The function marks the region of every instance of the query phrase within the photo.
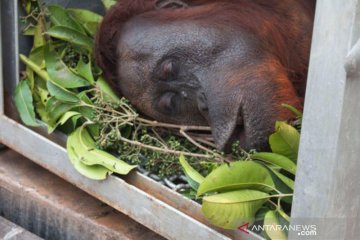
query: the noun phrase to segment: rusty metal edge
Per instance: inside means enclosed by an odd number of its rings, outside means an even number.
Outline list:
[[[52,172],[68,181],[97,198],[129,216],[135,220],[163,236],[169,239],[231,239],[208,226],[196,220],[162,201],[115,176],[110,176],[106,181],[93,181],[78,174],[71,164],[69,160],[65,149],[59,145],[34,132],[4,115],[0,117],[0,141]],[[259,236],[251,234],[247,235],[238,233],[234,238],[251,239],[261,239]],[[21,136],[21,141],[18,140],[18,136]]]

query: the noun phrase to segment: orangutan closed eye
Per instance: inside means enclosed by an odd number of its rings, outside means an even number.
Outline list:
[[[305,89],[315,0],[203,0],[185,1],[121,0],[105,16],[98,33],[96,44],[96,55],[98,63],[103,69],[106,78],[119,93],[124,96],[144,114],[156,120],[171,123],[191,125],[210,125],[218,148],[225,151],[234,140],[239,140],[241,148],[248,149],[255,148],[259,150],[266,148],[268,136],[274,131],[275,120],[286,120],[292,118],[292,114],[280,106],[283,102],[301,109]]]

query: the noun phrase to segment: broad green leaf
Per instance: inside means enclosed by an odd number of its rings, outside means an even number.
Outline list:
[[[274,153],[264,152],[260,152],[252,155],[252,158],[258,160],[273,164],[282,168],[288,172],[294,174],[295,176],[296,172],[296,164],[290,160],[290,159],[282,155]]]
[[[64,122],[66,122],[71,118],[75,116],[77,116],[81,114],[79,113],[74,111],[71,111],[67,112],[62,116],[58,122],[62,125],[66,123]]]
[[[100,126],[97,124],[92,124],[88,126],[87,125],[87,129],[90,135],[94,138],[98,138],[100,135]]]
[[[279,228],[282,224],[280,223],[278,213],[275,211],[268,211],[265,216],[264,221],[265,231],[268,236],[273,240],[286,240],[288,239],[286,233],[280,229]]]
[[[120,99],[103,77],[99,77],[96,83],[96,86],[100,91],[104,99],[104,100],[109,101],[115,103],[117,103],[121,101]]]
[[[291,160],[296,163],[297,159],[298,151],[299,147],[300,135],[298,131],[293,127],[285,122],[276,122],[276,127],[275,125],[276,130],[275,133],[270,136],[269,140],[270,146],[273,152],[276,153],[283,155],[287,157]]]
[[[48,125],[48,133],[52,133],[59,125],[63,125],[70,119],[75,116],[80,116],[80,113],[73,111],[69,111],[63,114],[61,118],[57,121],[55,125],[53,126]]]
[[[86,86],[89,86],[89,82],[85,79],[75,74],[67,68],[67,67],[64,62],[63,62],[55,51],[50,51],[49,47],[45,47],[45,54],[46,66],[48,74],[50,75],[51,81],[64,88],[74,88]]]
[[[77,97],[82,101],[87,104],[92,105],[93,105],[93,104],[89,97],[88,96],[86,91],[81,91],[81,92],[77,94]]]
[[[234,190],[245,189],[255,189],[267,192],[273,191],[274,185],[271,176],[267,169],[260,164],[252,161],[238,161],[230,164],[229,165],[225,164],[217,168],[208,175],[205,179],[200,185],[198,191],[198,196],[210,192],[222,192]]]
[[[62,26],[55,26],[49,29],[48,28],[47,34],[54,38],[60,39],[74,44],[85,48],[89,51],[91,52],[93,48],[93,40],[89,37],[80,32],[70,28]]]
[[[56,26],[60,26],[65,27],[76,30],[77,31],[81,33],[85,33],[83,29],[80,24],[71,17],[67,10],[62,7],[58,5],[52,5],[47,8],[49,12],[50,21]]]
[[[209,196],[203,197],[202,211],[205,217],[212,223],[217,226],[227,229],[235,229],[240,226],[246,223],[252,224],[254,222],[256,213],[267,200],[271,196],[266,193],[260,191],[254,190],[245,189],[243,190],[233,191]]]
[[[96,165],[100,165],[105,167],[111,171],[120,174],[124,175],[129,173],[133,169],[137,167],[134,165],[130,165],[125,162],[120,160],[112,155],[106,152],[96,149],[95,142],[91,137],[88,132],[84,127],[80,127],[74,131],[71,135],[72,135],[76,138],[77,146],[76,151],[80,157],[81,162],[87,165],[91,166]]]
[[[284,194],[292,194],[294,191],[294,181],[271,167],[265,165],[265,166],[269,171],[272,177],[274,183],[277,190]],[[286,197],[282,198],[282,201],[287,203],[290,204],[292,203],[292,199],[294,199],[290,196],[288,197]]]
[[[81,174],[88,178],[95,180],[105,180],[108,175],[112,174],[112,172],[104,167],[99,165],[89,166],[84,164],[80,161],[80,157],[75,151],[78,146],[78,143],[74,135],[70,135],[67,140],[67,150],[69,158],[75,169]]]
[[[85,9],[81,9],[71,8],[66,10],[77,20],[81,23],[91,22],[95,22],[99,23],[102,21],[103,17],[100,15],[94,12]]]
[[[294,182],[293,180],[289,178],[277,171],[270,168],[269,167],[269,172],[270,170],[272,174],[276,175],[277,178],[281,180],[281,182],[282,182],[289,188],[293,191],[294,189]],[[277,185],[275,181],[274,179],[275,185]],[[285,193],[290,193],[288,192],[282,192]]]
[[[184,171],[187,178],[188,182],[193,189],[196,190],[198,189],[200,183],[201,184],[205,178],[198,172],[186,161],[184,156],[182,154],[179,158],[180,163]]]
[[[266,214],[270,209],[268,206],[265,205],[261,207],[256,213],[255,217],[255,221],[261,221],[261,222],[263,221]]]
[[[88,63],[85,63],[83,60],[83,56],[81,56],[75,69],[74,70],[75,72],[84,78],[92,85],[94,85],[94,80],[91,68],[91,57],[89,54],[88,59]]]
[[[27,125],[32,126],[39,126],[39,125],[36,121],[35,117],[35,113],[33,104],[33,100],[32,93],[28,84],[28,80],[23,80],[21,81],[20,81],[15,90],[15,104],[18,111],[20,115],[21,120]]]
[[[41,47],[33,48],[31,51],[28,58],[41,69],[44,69],[45,67],[44,50],[44,46],[39,46]]]
[[[71,118],[72,125],[74,129],[77,127],[78,120],[81,119],[82,115],[80,114],[81,115],[76,115]]]
[[[76,95],[76,94],[72,92],[57,85],[57,84],[50,81],[47,81],[47,88],[50,94],[59,100],[66,102],[78,103],[80,100]]]
[[[99,25],[97,22],[86,22],[88,23],[84,23],[84,25],[83,25],[89,35],[94,38],[95,34],[96,35]]]
[[[117,3],[117,1],[115,0],[102,0],[102,2],[106,10],[110,9],[111,7]]]
[[[48,126],[49,125],[50,126],[49,130],[50,132],[55,125],[58,119],[67,112],[76,107],[80,105],[76,103],[64,102],[63,102],[59,100],[54,97],[52,97],[47,101],[45,109],[48,114],[49,118]]]

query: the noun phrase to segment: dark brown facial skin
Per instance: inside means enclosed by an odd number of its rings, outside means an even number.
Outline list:
[[[281,107],[282,102],[301,109],[306,81],[306,74],[312,27],[312,1],[278,0],[256,1],[234,0],[232,1],[192,1],[195,6],[190,5],[188,8],[151,10],[152,1],[145,1],[150,9],[130,17],[122,23],[113,44],[117,54],[113,63],[116,67],[109,70],[114,77],[109,81],[144,114],[158,121],[188,125],[210,125],[218,148],[227,151],[232,141],[239,140],[241,147],[247,150],[254,148],[258,150],[266,150],[268,137],[274,130],[275,120],[287,120],[293,118],[292,113]],[[104,54],[98,50],[100,65]],[[118,8],[127,6],[118,4]]]

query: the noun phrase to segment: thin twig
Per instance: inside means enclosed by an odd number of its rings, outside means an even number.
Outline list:
[[[169,149],[165,149],[149,145],[144,144],[140,142],[127,139],[128,138],[120,137],[119,140],[120,140],[127,143],[144,148],[145,148],[156,151],[165,153],[174,154],[179,156],[182,155],[192,157],[205,158],[210,159],[214,159],[214,155],[204,154],[191,153],[187,152],[179,151]]]
[[[213,151],[203,146],[190,137],[183,129],[180,129],[179,131],[181,135],[187,139],[187,140],[200,149],[204,150],[206,152],[213,152]]]

